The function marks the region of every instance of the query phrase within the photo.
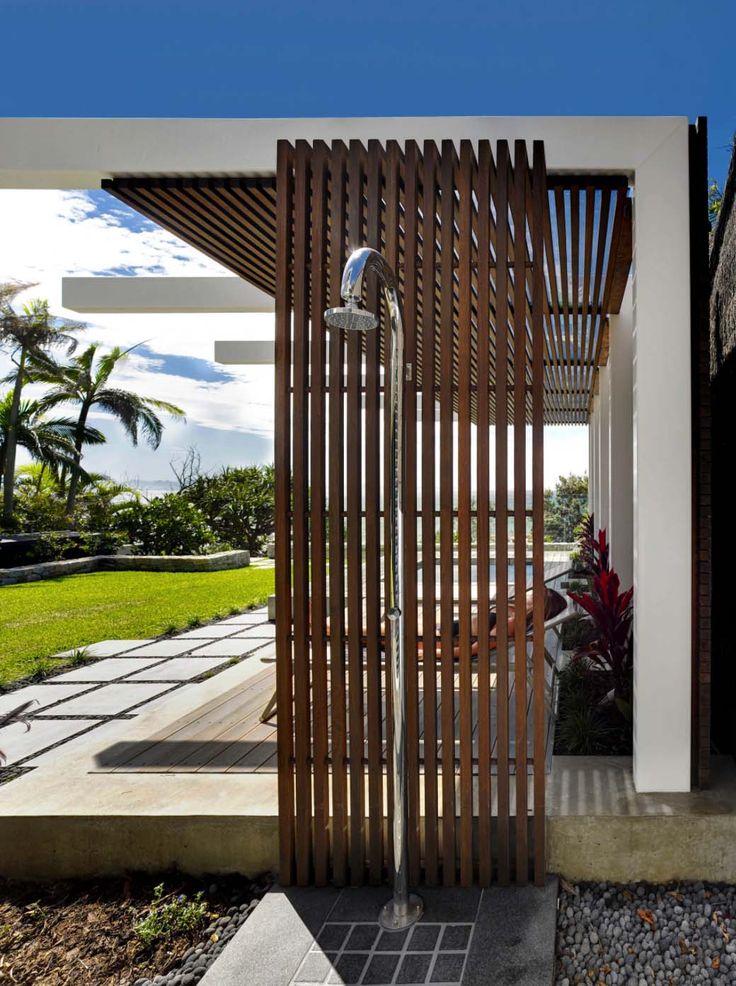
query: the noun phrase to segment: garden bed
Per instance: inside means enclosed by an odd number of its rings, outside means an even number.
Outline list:
[[[243,877],[197,879],[176,874],[159,877],[136,875],[120,879],[43,884],[23,884],[0,881],[0,982],[49,986],[141,986],[154,980],[172,986],[188,986],[198,982],[227,942],[243,924],[268,886],[268,880],[250,881]],[[160,884],[164,884],[158,905],[152,909]]]

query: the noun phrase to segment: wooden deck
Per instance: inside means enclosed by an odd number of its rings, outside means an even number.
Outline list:
[[[237,773],[275,773],[277,769],[276,755],[277,729],[276,717],[263,724],[259,718],[275,689],[275,653],[260,651],[257,659],[265,662],[263,668],[242,685],[231,689],[151,735],[149,739],[117,744],[98,758],[97,772],[232,774]],[[509,701],[510,732],[509,771],[515,771],[515,694],[512,677]],[[478,742],[477,677],[474,673],[472,701],[473,741],[473,765],[477,773]],[[492,736],[492,771],[496,773],[496,675],[492,674],[491,720]],[[527,756],[530,772],[533,768],[533,694],[530,688],[527,711],[528,717]],[[550,770],[553,741],[554,720],[547,712],[545,724],[546,748],[546,768]],[[420,761],[423,765],[424,720],[425,712],[423,691],[419,691]],[[459,675],[456,671],[455,710],[455,736],[459,730]],[[459,741],[455,739],[456,766],[459,771]],[[437,721],[441,722],[441,704],[438,700]],[[385,681],[383,710],[385,726]],[[438,758],[442,749],[441,741],[438,745]],[[383,756],[385,765],[386,751],[384,743]]]

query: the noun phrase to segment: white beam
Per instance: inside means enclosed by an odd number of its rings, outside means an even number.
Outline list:
[[[544,140],[548,168],[564,171],[610,171],[631,173],[672,133],[683,125],[683,117],[391,117],[387,118],[314,119],[0,119],[0,188],[96,188],[103,178],[126,174],[233,175],[275,174],[276,167],[277,140],[354,139],[438,140]]]
[[[273,365],[275,361],[275,344],[273,340],[239,340],[235,341],[225,340],[217,340],[214,345],[214,359],[216,363],[228,365]]]
[[[599,367],[598,421],[599,427],[599,512],[595,519],[597,528],[608,530],[610,517],[609,504],[610,447],[610,438],[609,417],[610,413],[609,396],[610,389],[609,382],[609,366]]]
[[[254,313],[274,311],[274,298],[237,276],[190,277],[121,277],[102,276],[98,277],[62,277],[62,306],[78,313]]]

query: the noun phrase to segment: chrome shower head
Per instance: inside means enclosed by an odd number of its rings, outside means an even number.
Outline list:
[[[377,328],[378,320],[374,313],[361,308],[355,301],[349,301],[345,307],[332,308],[325,311],[324,316],[326,324],[330,328],[364,332]]]

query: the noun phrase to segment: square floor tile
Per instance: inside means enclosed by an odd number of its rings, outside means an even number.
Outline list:
[[[177,634],[176,640],[181,640],[198,639],[202,638],[207,639],[216,639],[228,636],[237,632],[238,627],[233,625],[225,625],[218,623],[190,630],[185,633]]]
[[[392,954],[388,953],[378,954],[374,954],[370,959],[364,974],[362,982],[365,984],[375,984],[375,986],[385,986],[392,983],[400,958],[399,954]]]
[[[270,623],[265,623],[260,625],[248,627],[238,631],[233,636],[238,639],[275,639],[275,626]]]
[[[240,626],[257,624],[268,621],[268,617],[267,608],[256,610],[246,612],[232,616],[220,621],[219,625],[231,625]]]
[[[55,675],[52,680],[53,684],[61,682],[100,682],[113,681],[156,664],[158,659],[126,658],[110,658],[93,663],[84,665],[59,675]]]
[[[344,946],[344,951],[366,951],[372,948],[378,936],[379,928],[377,924],[359,924],[354,926]]]
[[[466,957],[464,953],[441,953],[437,956],[430,980],[431,983],[457,983],[461,982],[464,963]]]
[[[336,951],[340,950],[351,927],[351,924],[328,923],[323,926],[316,939],[316,947],[325,951]]]
[[[116,719],[107,721],[98,721],[94,728],[81,735],[74,736],[55,748],[32,758],[27,762],[27,766],[43,766],[64,757],[72,755],[81,759],[85,756],[85,751],[99,745],[106,735],[118,731],[121,727],[121,720]],[[90,755],[89,760],[90,768],[95,763]],[[121,742],[125,739],[118,734]]]
[[[134,681],[181,681],[193,679],[204,673],[222,665],[227,662],[227,658],[208,658],[196,657],[171,658],[147,670],[143,670],[132,676],[129,680]]]
[[[139,704],[160,694],[172,686],[159,683],[129,683],[122,682],[109,684],[66,701],[54,708],[54,715],[115,715],[126,711]]]
[[[403,956],[396,981],[399,984],[411,984],[411,986],[417,986],[425,983],[429,972],[432,960],[432,954],[413,953],[409,953]]]
[[[409,935],[411,929],[405,929],[400,931],[382,931],[375,947],[377,951],[392,951],[396,952],[401,951]]]
[[[440,951],[463,951],[468,949],[472,927],[471,925],[447,925],[444,929],[439,945]]]
[[[60,684],[44,683],[29,686],[4,694],[0,695],[0,714],[4,714],[16,708],[25,702],[31,701],[36,704],[27,713],[31,715],[58,702],[72,697],[83,692],[91,686],[87,684]]]
[[[199,647],[192,652],[192,656],[206,656],[239,657],[245,655],[261,646],[265,645],[268,641],[262,640],[227,638],[226,639],[214,641]],[[193,640],[188,643],[194,643]]]
[[[424,924],[417,924],[413,930],[408,945],[408,951],[413,952],[417,952],[421,951],[428,952],[434,950],[439,939],[441,929],[441,925]]]
[[[306,984],[322,984],[326,982],[329,975],[333,969],[336,958],[336,953],[309,952],[303,961],[296,975],[295,980],[299,985]]]
[[[140,646],[153,642],[151,638],[143,639],[104,640],[82,647],[65,651],[55,656],[70,656],[77,650],[82,650],[94,657],[112,657],[128,651]]]
[[[369,957],[369,953],[344,953],[336,960],[335,967],[328,977],[328,983],[333,984],[346,984],[346,986],[351,986],[358,983],[360,979]]]
[[[93,724],[95,720],[84,719],[72,720],[42,720],[34,719],[28,731],[20,722],[0,729],[0,749],[6,754],[6,766],[11,765],[81,732]]]
[[[182,640],[178,638],[169,638],[155,641],[145,646],[138,648],[127,656],[142,657],[177,657],[189,652],[196,645],[197,641],[187,640]]]

